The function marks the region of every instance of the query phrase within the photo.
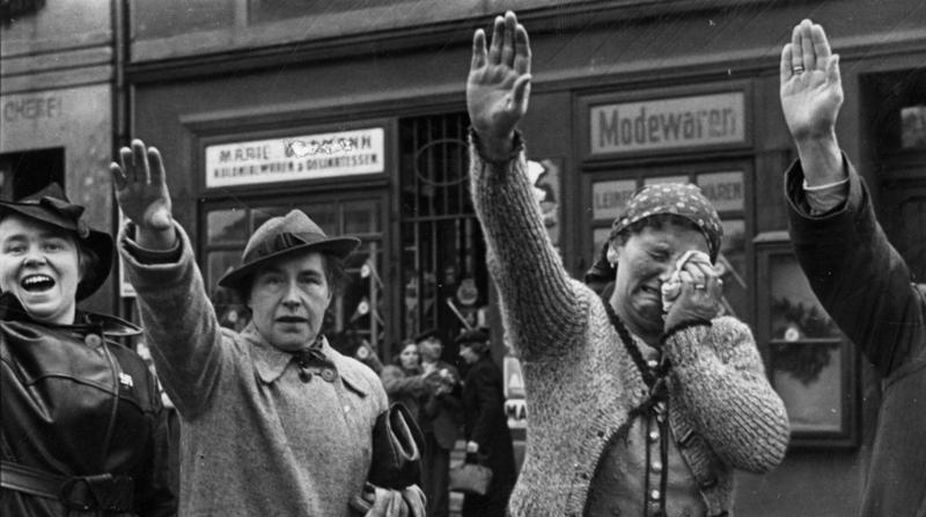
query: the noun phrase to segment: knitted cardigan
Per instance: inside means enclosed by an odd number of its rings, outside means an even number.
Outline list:
[[[514,153],[504,162],[486,162],[479,153],[476,133],[471,134],[471,187],[475,210],[485,232],[488,267],[498,288],[503,322],[507,335],[522,363],[529,414],[525,461],[508,507],[511,515],[578,516],[585,512],[589,489],[606,450],[626,435],[631,423],[627,414],[645,400],[648,389],[608,318],[602,300],[588,287],[568,275],[545,230],[527,175],[523,145],[518,135]],[[783,458],[789,438],[789,424],[783,403],[770,386],[749,328],[732,317],[718,317],[709,324],[685,327],[666,337],[663,347],[672,365],[669,383],[669,421],[675,439],[700,488],[709,515],[732,514],[734,468],[759,473],[775,468]]]

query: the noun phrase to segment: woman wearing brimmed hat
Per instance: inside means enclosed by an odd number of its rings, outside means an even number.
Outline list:
[[[371,493],[366,481],[371,468],[374,422],[387,407],[387,398],[377,374],[358,361],[336,352],[320,332],[324,315],[333,298],[341,262],[360,242],[353,237],[329,237],[306,214],[298,210],[265,221],[249,239],[239,266],[220,279],[219,285],[238,291],[251,313],[250,323],[239,333],[220,328],[193,257],[192,246],[182,227],[173,220],[160,152],[137,140],[121,151],[121,163],[111,165],[117,200],[130,221],[121,231],[118,242],[131,281],[137,293],[144,330],[163,384],[181,417],[181,515],[227,515],[352,516],[351,500]],[[395,514],[423,515],[424,502],[420,490],[413,485],[401,491],[376,488],[371,515]]]
[[[718,317],[721,287],[714,261],[719,250],[720,225],[715,211],[695,187],[678,184],[646,188],[631,200],[627,212],[615,222],[606,255],[614,289],[610,299],[602,300],[586,285],[569,277],[547,235],[527,177],[522,138],[514,129],[526,110],[530,89],[530,52],[527,34],[511,12],[496,18],[491,46],[487,51],[484,31],[476,31],[467,90],[468,109],[474,130],[471,134],[471,175],[474,206],[486,236],[488,265],[497,285],[507,331],[523,365],[528,414],[526,458],[509,505],[511,515],[719,516],[732,514],[734,468],[760,473],[775,467],[784,457],[790,430],[783,403],[767,381],[762,361],[747,325],[731,317]]]
[[[166,421],[155,379],[142,359],[134,352],[110,339],[140,334],[137,327],[113,317],[79,311],[76,303],[92,294],[105,282],[112,265],[113,245],[111,236],[88,227],[82,216],[84,208],[69,202],[59,185],[53,184],[17,202],[0,201],[0,388],[2,407],[0,414],[0,515],[65,516],[79,510],[83,516],[175,515],[177,501],[168,486]]]

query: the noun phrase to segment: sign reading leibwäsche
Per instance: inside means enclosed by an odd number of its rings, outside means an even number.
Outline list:
[[[612,154],[696,147],[721,144],[745,143],[745,97],[743,92],[727,92],[716,94],[591,106],[590,111],[590,151],[592,155],[603,154]]]
[[[336,177],[351,175],[384,172],[384,129],[379,127],[347,131],[213,145],[205,148],[206,187],[211,188]]]

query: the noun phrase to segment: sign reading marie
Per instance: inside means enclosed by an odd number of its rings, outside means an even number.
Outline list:
[[[737,144],[745,142],[745,96],[743,92],[725,92],[725,93],[592,106],[590,110],[590,154],[614,154],[707,146],[721,144]]]
[[[214,145],[206,146],[205,153],[206,187],[210,188],[339,177],[359,174],[382,173],[385,169],[384,127],[375,127],[346,131]]]

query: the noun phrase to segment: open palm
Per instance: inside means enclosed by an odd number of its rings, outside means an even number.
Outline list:
[[[161,155],[155,147],[146,147],[142,140],[135,139],[130,148],[124,146],[120,151],[120,163],[113,162],[110,167],[118,203],[125,215],[138,226],[156,231],[162,231],[172,228],[171,201],[165,181],[165,172]]]
[[[517,21],[515,14],[509,11],[504,17],[496,17],[490,49],[486,51],[486,37],[483,30],[477,30],[474,35],[472,64],[467,83],[467,106],[474,129],[484,138],[510,138],[517,123],[527,110],[530,86],[530,64],[531,58],[527,32]]]
[[[832,54],[825,34],[821,26],[804,20],[794,28],[791,42],[785,45],[782,51],[780,66],[780,95],[783,113],[792,136],[797,140],[828,136],[833,130],[843,99],[843,94],[839,69],[839,56]]]

